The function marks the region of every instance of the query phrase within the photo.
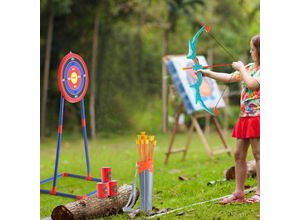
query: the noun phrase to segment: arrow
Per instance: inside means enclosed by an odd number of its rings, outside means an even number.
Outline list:
[[[214,64],[216,65],[202,66],[203,69],[205,69],[217,67],[232,66],[232,64]],[[191,67],[186,67],[182,68],[182,70],[189,70],[193,68]]]

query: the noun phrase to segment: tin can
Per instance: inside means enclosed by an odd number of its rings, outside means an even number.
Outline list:
[[[108,192],[109,190],[108,195],[111,196],[116,196],[118,193],[118,185],[116,180],[111,180],[113,181],[108,182],[108,190],[109,188]]]
[[[108,196],[108,183],[98,182],[97,183],[97,198],[107,198]]]
[[[101,175],[102,177],[102,182],[107,182],[111,181],[111,176],[112,176],[111,172],[112,174],[112,169],[109,167],[102,167]]]

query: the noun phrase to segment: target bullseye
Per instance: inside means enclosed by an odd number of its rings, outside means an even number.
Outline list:
[[[69,71],[67,76],[68,84],[69,87],[74,89],[78,88],[79,84],[80,86],[81,80],[81,76],[77,68],[74,67],[69,70],[71,71]]]
[[[77,72],[72,72],[71,75],[71,81],[73,84],[77,84],[76,83],[78,79],[78,77],[76,73]]]
[[[58,75],[58,82],[59,88],[61,92],[64,97],[68,102],[73,103],[81,101],[85,94],[87,90],[88,86],[88,71],[85,63],[81,56],[77,54],[71,52],[65,56],[61,61],[59,66]]]

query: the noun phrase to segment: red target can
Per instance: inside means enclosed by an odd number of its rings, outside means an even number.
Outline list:
[[[108,196],[108,191],[109,191],[108,187],[108,183],[98,182],[97,183],[97,198],[107,198]]]
[[[109,167],[102,167],[101,175],[102,177],[102,182],[107,182],[111,181],[112,171],[113,170]]]
[[[108,191],[109,196],[116,196],[118,193],[118,185],[116,180],[111,180],[113,181],[108,182],[108,187],[109,191],[108,189],[109,193]]]

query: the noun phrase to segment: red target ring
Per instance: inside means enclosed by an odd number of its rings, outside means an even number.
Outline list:
[[[75,67],[71,68],[70,68],[67,75],[67,80],[69,87],[74,89],[78,88],[81,82],[81,76],[79,70]]]
[[[58,85],[61,93],[66,100],[71,103],[75,103],[81,101],[85,95],[88,87],[88,72],[87,67],[84,61],[80,55],[71,52],[63,57],[59,65],[58,74]]]

